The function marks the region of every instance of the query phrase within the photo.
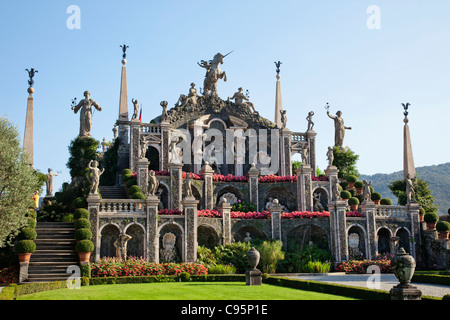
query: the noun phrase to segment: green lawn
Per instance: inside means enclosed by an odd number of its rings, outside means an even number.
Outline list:
[[[79,289],[61,289],[20,296],[16,299],[21,300],[354,300],[349,298],[345,297],[276,286],[265,284],[261,286],[248,286],[240,282],[217,282],[213,283],[195,282],[179,282],[177,283],[124,284],[116,285],[104,285],[84,286]]]

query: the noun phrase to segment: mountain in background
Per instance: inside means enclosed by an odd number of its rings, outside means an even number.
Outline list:
[[[417,176],[429,183],[429,188],[430,188],[435,199],[435,204],[439,206],[438,215],[447,215],[447,211],[450,207],[450,198],[449,194],[450,188],[450,162],[442,164],[429,166],[417,167],[416,170]],[[360,180],[366,179],[368,181],[372,181],[372,185],[376,192],[380,192],[384,198],[391,198],[396,205],[397,198],[389,191],[388,185],[393,181],[403,179],[403,170],[389,174],[361,175]]]

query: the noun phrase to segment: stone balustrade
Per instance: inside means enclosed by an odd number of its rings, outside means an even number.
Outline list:
[[[380,206],[376,207],[375,217],[378,218],[407,218],[408,216],[407,208],[404,206],[394,205],[386,206],[388,205],[384,205]]]
[[[147,123],[141,125],[142,131],[142,133],[161,134],[161,128],[159,124]]]
[[[306,140],[306,135],[305,133],[293,132],[291,134],[291,142],[295,143],[300,142],[305,142]]]
[[[99,203],[99,214],[103,215],[108,214],[125,214],[129,213],[134,214],[146,214],[147,210],[146,204],[145,200],[135,199],[101,199]]]

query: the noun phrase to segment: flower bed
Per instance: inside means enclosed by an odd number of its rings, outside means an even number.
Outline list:
[[[370,266],[375,265],[379,267],[381,273],[392,273],[391,262],[389,259],[380,259],[378,260],[351,260],[343,262],[337,266],[335,271],[339,272],[354,273],[364,274],[367,273],[367,268]]]
[[[187,272],[191,275],[205,275],[208,273],[208,269],[204,265],[196,263],[188,264],[190,263],[165,263],[159,264],[147,261],[141,258],[130,257],[126,262],[118,258],[104,258],[92,264],[91,269],[91,277],[112,277],[135,276],[167,275],[178,275],[183,272]]]
[[[197,210],[197,213],[198,217],[205,217],[214,218],[218,218],[222,217],[222,213],[217,210],[208,210],[204,209],[206,210]]]
[[[7,284],[14,283],[18,283],[19,279],[19,273],[17,268],[15,267],[8,267],[10,268],[6,268],[0,269],[0,284]]]
[[[295,182],[297,181],[297,177],[296,175],[290,176],[285,176],[269,175],[265,175],[267,176],[262,176],[258,178],[259,183],[268,183],[287,182]]]
[[[329,181],[327,176],[321,176],[315,177],[317,176],[312,176],[311,179],[313,181]]]
[[[231,174],[226,175],[217,174],[213,174],[213,181],[224,182],[248,182],[248,176],[235,176]]]
[[[350,211],[346,212],[346,217],[363,217],[362,213],[358,211],[354,210],[356,211]]]
[[[295,219],[314,218],[324,218],[322,217],[328,218],[330,215],[330,213],[326,211],[320,212],[314,212],[302,211],[304,212],[298,211],[294,211],[292,212],[283,212],[281,215],[281,219]]]
[[[231,217],[231,218],[246,219],[270,219],[271,214],[270,213],[269,211],[257,212],[247,212],[233,211],[230,213]]]
[[[159,215],[183,215],[183,212],[181,211],[177,208],[172,210],[167,209],[163,209],[159,211],[158,212]]]

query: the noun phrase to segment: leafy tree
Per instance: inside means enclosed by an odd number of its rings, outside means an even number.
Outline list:
[[[99,141],[89,137],[78,136],[77,138],[72,141],[69,146],[69,150],[70,156],[67,164],[65,165],[69,168],[72,179],[76,177],[83,177],[85,170],[88,166],[90,160],[98,160],[99,154],[97,150],[100,144]]]
[[[292,173],[295,174],[297,169],[298,169],[302,166],[302,162],[297,160],[295,160],[291,162],[292,168]]]
[[[0,201],[0,248],[10,244],[19,229],[27,224],[28,218],[26,217],[28,209],[33,207],[33,202],[31,198],[35,190],[39,190],[42,185],[37,172],[30,168],[26,157],[23,153],[20,145],[18,132],[16,127],[11,124],[8,119],[0,117]]]
[[[356,164],[357,160],[359,159],[359,155],[355,154],[349,147],[341,148],[335,145],[333,150],[334,158],[333,164],[340,170],[338,174],[339,178],[346,179],[350,175],[354,175],[358,177],[361,176],[357,169]]]
[[[415,186],[416,199],[420,206],[424,209],[426,213],[436,213],[438,209],[438,206],[434,204],[434,197],[429,187],[427,182],[420,178],[417,177],[412,181]],[[389,184],[389,188],[393,194],[397,197],[399,205],[404,205],[407,203],[406,188],[406,184],[405,180],[396,180]]]
[[[100,176],[100,185],[105,186],[110,186],[115,185],[116,181],[116,176],[118,169],[117,165],[118,159],[118,150],[121,143],[120,139],[116,139],[110,148],[105,152],[101,161],[101,166],[105,168],[105,172]]]

